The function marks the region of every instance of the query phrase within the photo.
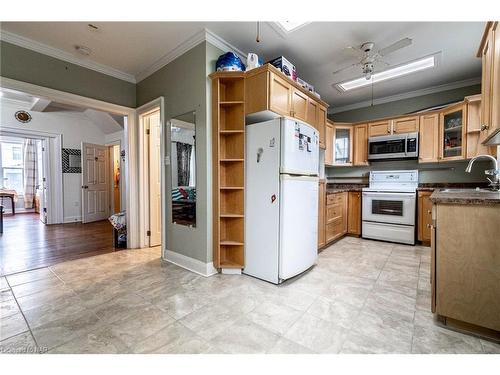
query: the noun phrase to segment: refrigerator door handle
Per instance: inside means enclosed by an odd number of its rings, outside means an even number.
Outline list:
[[[263,153],[263,148],[259,147],[261,148],[258,148],[257,155],[257,163],[259,163],[261,159],[261,157]]]

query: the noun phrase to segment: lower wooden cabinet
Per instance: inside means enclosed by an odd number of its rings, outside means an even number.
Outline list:
[[[361,234],[361,192],[348,192],[348,209],[347,218],[348,228],[347,233],[353,235],[360,236]]]
[[[418,240],[424,243],[429,244],[431,240],[432,213],[432,203],[430,198],[432,191],[419,191],[418,194],[418,232]]]
[[[324,246],[326,242],[325,239],[325,215],[326,193],[326,181],[319,181],[319,194],[318,200],[319,198],[318,207],[318,249]]]
[[[326,244],[337,239],[347,233],[347,220],[348,198],[348,192],[342,192],[327,195],[326,201],[327,205],[326,204],[325,229]]]

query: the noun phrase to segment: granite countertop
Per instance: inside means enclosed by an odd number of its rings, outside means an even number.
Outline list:
[[[369,186],[365,184],[345,184],[329,183],[328,185],[327,183],[326,194],[331,194],[345,192],[361,192],[363,188]]]
[[[466,189],[455,191],[445,191],[444,189],[440,189],[434,191],[430,197],[431,201],[435,204],[452,204],[475,205],[491,205],[500,204],[500,191],[490,191],[470,189]]]
[[[477,187],[486,188],[488,187],[488,183],[419,183],[417,190],[418,191],[433,191],[437,189],[452,188],[463,188],[474,189]]]

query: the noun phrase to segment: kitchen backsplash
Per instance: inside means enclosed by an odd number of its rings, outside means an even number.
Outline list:
[[[471,174],[464,171],[469,161],[462,161],[441,163],[425,164],[420,164],[415,160],[404,160],[400,161],[388,161],[372,162],[370,166],[364,167],[327,167],[325,172],[328,182],[343,183],[367,183],[369,172],[373,170],[404,170],[419,169],[419,182],[423,183],[468,182],[487,182],[484,170],[491,168],[491,163],[487,161],[479,161],[474,164]]]

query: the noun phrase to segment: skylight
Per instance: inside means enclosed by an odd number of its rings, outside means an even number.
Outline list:
[[[276,24],[281,28],[283,32],[288,33],[290,33],[306,25],[309,22],[295,21],[277,21]]]
[[[433,55],[392,68],[373,74],[370,80],[363,77],[337,84],[336,83],[337,88],[344,92],[358,88],[371,85],[372,83],[376,83],[396,78],[435,67],[437,64],[436,56]]]

